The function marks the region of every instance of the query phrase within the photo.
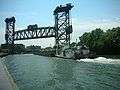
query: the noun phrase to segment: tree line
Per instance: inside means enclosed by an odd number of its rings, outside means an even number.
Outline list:
[[[105,54],[109,55],[116,54],[120,54],[120,27],[115,27],[117,28],[114,28],[106,30],[106,31],[99,28],[96,29],[91,31],[92,32],[87,32],[83,34],[83,35],[79,37],[80,42],[76,43],[79,45],[83,44],[87,46],[88,48],[89,46],[89,49],[97,54],[103,55]],[[72,44],[74,44],[73,42]]]

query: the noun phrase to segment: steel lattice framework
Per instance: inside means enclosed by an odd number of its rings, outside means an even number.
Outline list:
[[[70,10],[74,7],[70,4],[66,4],[65,6],[59,5],[61,6],[56,7],[55,11],[54,9],[55,23],[56,37],[55,36],[56,40],[56,48],[57,50],[56,49],[57,52],[55,53],[59,55],[61,51],[61,48],[64,46],[68,46],[69,48],[70,42],[70,33],[72,33],[72,25],[70,25]]]
[[[7,18],[5,19],[6,25],[5,37],[6,43],[8,46],[9,53],[12,54],[14,50],[14,39],[15,25],[15,17],[11,17],[13,18]]]
[[[15,17],[11,17],[13,18],[7,18],[5,19],[6,25],[6,31],[5,36],[6,44],[14,44],[14,39],[15,25]]]
[[[55,43],[56,49],[56,54],[61,54],[59,53],[61,48],[61,47],[67,45],[69,46],[70,42],[70,35],[72,32],[72,25],[70,23],[70,13],[69,15],[70,10],[74,7],[70,4],[67,4],[64,6],[61,5],[55,8],[57,9],[54,10],[55,22],[55,26],[53,27],[38,27],[37,24],[33,25],[29,25],[27,28],[27,29],[16,31],[15,30],[15,17],[10,18],[6,18],[5,20],[6,24],[6,31],[5,36],[6,44],[13,46],[14,46],[14,41],[17,40],[33,39],[40,38],[44,38],[55,37],[56,45]]]
[[[24,30],[16,31],[15,33],[14,40],[21,40],[30,39],[43,38],[55,37],[55,31],[54,27],[42,27],[38,28],[34,28],[30,29],[29,28]]]

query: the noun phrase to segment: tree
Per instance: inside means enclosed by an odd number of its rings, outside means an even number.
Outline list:
[[[78,42],[84,44],[90,48],[90,50],[91,50],[97,53],[98,54],[120,54],[120,27],[116,27],[118,28],[109,29],[105,32],[99,28],[92,31],[88,33],[84,33],[80,38],[79,36],[80,42]]]
[[[75,41],[74,43],[73,41],[70,45],[70,47],[75,47],[76,45]]]

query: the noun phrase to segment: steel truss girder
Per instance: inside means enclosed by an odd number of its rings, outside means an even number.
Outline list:
[[[23,40],[30,39],[43,38],[55,37],[55,28],[53,27],[39,27],[41,28],[28,29],[16,31],[14,34],[14,40]]]
[[[70,10],[74,7],[70,5],[72,4],[67,4],[64,6],[61,5],[54,10],[55,20],[55,26],[53,27],[42,27],[38,28],[35,24],[33,27],[33,25],[28,26],[28,28],[24,30],[16,31],[15,33],[15,19],[14,17],[10,18],[6,18],[5,23],[6,21],[6,30],[5,39],[7,44],[11,44],[14,45],[14,40],[23,40],[28,39],[43,38],[55,37],[56,44],[57,48],[56,49],[57,53],[56,53],[57,55],[60,49],[58,48],[65,45],[69,45],[70,43],[70,35],[72,32],[72,25],[70,25],[70,16],[69,14]]]

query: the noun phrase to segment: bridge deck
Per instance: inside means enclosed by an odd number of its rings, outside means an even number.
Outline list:
[[[38,28],[28,29],[20,30],[15,32],[14,40],[20,40],[31,39],[42,38],[46,38],[55,37],[55,28],[53,27],[42,27]]]

